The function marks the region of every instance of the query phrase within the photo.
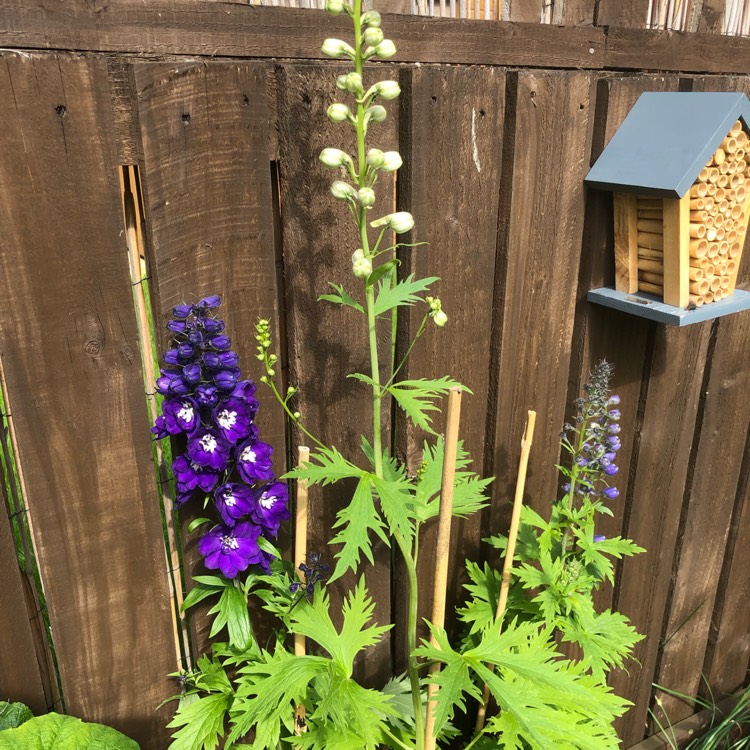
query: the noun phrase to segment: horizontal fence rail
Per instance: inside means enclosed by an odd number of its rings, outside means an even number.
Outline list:
[[[363,417],[358,383],[342,376],[360,369],[363,336],[345,311],[316,302],[329,280],[348,279],[355,239],[326,194],[330,175],[316,163],[319,150],[340,137],[324,117],[335,90],[335,75],[318,60],[319,42],[338,28],[325,13],[222,2],[117,2],[99,14],[90,3],[73,3],[63,14],[40,4],[0,1],[0,91],[7,106],[0,143],[0,287],[7,301],[0,332],[4,386],[41,586],[35,594],[28,570],[18,567],[13,518],[16,489],[5,483],[0,532],[0,698],[25,698],[41,711],[56,697],[36,610],[44,597],[66,711],[113,725],[152,750],[166,748],[170,708],[155,708],[178,688],[166,676],[181,667],[180,644],[201,652],[208,641],[206,616],[198,611],[184,637],[173,606],[182,595],[163,541],[181,533],[162,521],[143,374],[151,344],[143,338],[144,320],[153,312],[159,352],[168,344],[164,326],[173,304],[220,292],[243,370],[258,380],[252,324],[260,316],[272,321],[284,382],[301,388],[298,405],[312,431],[353,455]],[[436,274],[450,325],[418,339],[407,376],[426,376],[436,361],[474,391],[464,399],[462,435],[478,471],[495,475],[490,506],[481,517],[454,525],[448,610],[461,605],[464,558],[484,555],[481,538],[506,530],[526,410],[539,413],[526,488],[526,502],[543,515],[558,491],[559,432],[594,363],[605,357],[615,366],[614,390],[622,397],[620,496],[600,533],[629,536],[648,551],[620,565],[615,586],[597,592],[599,608],[617,607],[645,635],[628,670],[612,675],[612,687],[635,704],[617,726],[625,748],[657,732],[648,712],[661,706],[673,724],[694,714],[693,700],[708,688],[721,697],[743,686],[749,661],[750,559],[748,314],[677,329],[586,303],[587,290],[613,283],[612,195],[584,189],[583,177],[644,91],[750,91],[749,42],[708,34],[424,18],[392,15],[387,21],[403,57],[377,69],[400,81],[403,96],[377,134],[384,148],[400,150],[405,165],[379,199],[413,213],[426,250],[402,252],[402,271]],[[403,573],[382,547],[369,574],[380,623],[405,621]],[[348,488],[310,490],[309,547],[323,549]],[[397,628],[360,666],[362,676],[377,685],[404,662]],[[261,389],[260,431],[275,447],[278,473],[295,437]],[[424,437],[384,406],[391,446],[416,470]],[[138,197],[138,274],[131,279],[133,223],[123,222],[121,174],[129,174]],[[182,533],[184,579],[201,572],[200,557]],[[421,320],[408,311],[397,322],[402,343]],[[132,284],[145,279],[151,294],[133,306]],[[750,253],[746,251],[737,283],[750,285]],[[653,682],[688,696],[687,703],[654,691]]]

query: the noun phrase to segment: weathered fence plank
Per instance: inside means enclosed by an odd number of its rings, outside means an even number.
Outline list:
[[[68,711],[85,719],[107,723],[131,734],[145,748],[163,748],[165,714],[154,709],[171,691],[165,675],[176,668],[160,519],[157,504],[123,228],[105,61],[52,56],[32,60],[9,56],[0,76],[4,101],[11,102],[0,135],[0,220],[1,226],[0,285],[6,304],[2,322],[3,357],[22,470]]]
[[[520,72],[512,81],[506,104],[515,115],[505,131],[503,189],[495,291],[494,332],[491,353],[493,399],[489,408],[493,421],[491,472],[497,476],[487,525],[494,532],[505,531],[512,497],[521,439],[528,408],[539,412],[526,490],[528,503],[545,515],[557,493],[558,478],[555,466],[559,453],[559,434],[564,420],[575,301],[583,223],[583,178],[589,166],[592,76],[584,73]]]
[[[646,26],[648,16],[649,0],[599,0],[598,7],[597,24],[601,26],[623,27],[627,28],[642,29]]]
[[[711,323],[705,322],[681,330],[650,323],[655,329],[652,349],[648,352],[648,383],[638,446],[634,449],[630,470],[634,477],[629,493],[624,532],[646,549],[645,553],[626,560],[622,565],[615,604],[616,608],[628,617],[639,632],[650,636],[636,645],[634,656],[641,666],[613,674],[610,681],[617,694],[627,696],[635,704],[617,725],[625,747],[643,739],[658,651],[661,628],[670,585],[679,520],[684,493],[707,352]]]
[[[357,154],[351,128],[329,124],[324,113],[331,102],[343,100],[330,67],[288,65],[278,69],[279,113],[279,147],[286,303],[289,339],[290,382],[301,390],[295,401],[306,427],[325,444],[333,444],[348,458],[364,466],[364,457],[360,449],[360,433],[372,438],[369,386],[345,376],[353,372],[370,373],[366,319],[353,309],[318,300],[319,296],[330,291],[327,281],[339,282],[357,298],[363,297],[361,282],[352,276],[352,254],[360,244],[355,227],[345,206],[330,195],[329,186],[339,175],[319,164],[318,156],[323,147],[336,147]],[[354,487],[343,481],[325,488],[311,488],[308,550],[331,556],[328,546],[337,511],[349,501]],[[375,565],[366,571],[367,587],[377,604],[375,616],[379,623],[391,622],[390,550],[378,541],[375,551]],[[370,654],[362,676],[382,684],[390,674],[390,635],[386,635]],[[385,124],[370,126],[370,146],[390,150],[397,147],[398,109],[390,106]],[[377,184],[377,198],[373,218],[391,212],[394,201],[393,190],[384,179]],[[375,79],[372,67],[364,72],[369,82],[396,75],[395,68],[378,66]],[[381,347],[381,382],[391,376],[387,347]],[[390,410],[383,401],[384,446],[389,444]],[[336,583],[333,592],[339,597],[345,589]],[[353,582],[353,575],[340,580],[345,584]]]
[[[136,64],[135,72],[144,159],[143,182],[152,242],[147,254],[158,298],[157,324],[164,326],[173,305],[221,292],[223,303],[220,309],[245,376],[256,380],[262,405],[257,420],[262,439],[274,446],[274,468],[278,476],[285,471],[286,448],[282,413],[269,391],[257,382],[262,372],[255,355],[254,324],[258,317],[271,319],[277,344],[280,331],[271,171],[268,147],[267,67],[260,63]],[[209,622],[197,608],[191,619],[199,652],[207,651]],[[193,534],[186,546],[186,567],[191,575],[206,573],[196,546],[199,535]],[[204,512],[198,504],[179,513],[183,522]],[[169,339],[164,330],[162,344]]]
[[[450,319],[445,329],[437,330],[430,320],[400,378],[452,376],[474,391],[462,399],[460,436],[473,460],[473,471],[483,472],[490,371],[486,345],[491,335],[497,229],[504,116],[504,71],[490,68],[465,70],[425,67],[402,78],[406,106],[402,122],[402,146],[407,166],[399,174],[399,201],[415,216],[416,226],[410,241],[425,241],[429,245],[404,250],[400,272],[421,277],[440,275],[434,289]],[[464,561],[467,557],[477,561],[481,535],[479,514],[471,519],[453,521],[450,570],[447,610],[452,611],[463,598]],[[396,420],[396,452],[405,460],[411,472],[416,473],[421,461],[425,433],[407,426],[399,411]],[[421,304],[402,314],[398,362],[427,313]],[[436,524],[426,527],[421,543],[419,581],[428,581],[435,565],[434,554]],[[432,616],[429,587],[424,587],[420,603],[420,618]],[[433,427],[441,434],[445,428],[443,415],[435,415]],[[404,608],[395,620],[406,622],[405,600],[399,596],[399,605]],[[405,594],[405,581],[399,576],[396,595]]]

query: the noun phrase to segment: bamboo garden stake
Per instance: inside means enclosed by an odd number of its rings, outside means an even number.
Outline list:
[[[435,626],[443,628],[445,620],[446,598],[454,486],[457,452],[461,397],[462,393],[461,388],[453,386],[450,390],[448,396],[447,416],[442,477],[438,532],[436,548],[436,568],[434,582],[432,622]],[[437,685],[430,683],[428,689],[427,716],[425,734],[425,750],[436,750],[436,738],[434,734],[434,703],[438,689]],[[430,667],[430,674],[440,671],[440,665],[436,663]],[[431,637],[432,645],[437,646],[435,639]]]
[[[521,443],[521,453],[510,528],[508,536],[507,550],[502,573],[502,583],[495,618],[496,622],[502,618],[506,607],[510,587],[511,573],[523,501],[529,456],[533,440],[533,435],[535,427],[536,411],[529,410],[524,436]],[[478,733],[484,727],[487,705],[490,695],[489,685],[485,684],[481,703],[478,710],[475,729]]]
[[[296,570],[301,582],[304,583],[304,576],[299,566],[306,561],[307,555],[308,496],[308,483],[306,479],[298,479],[296,487],[295,540],[295,548],[294,557]],[[298,735],[306,731],[306,712],[304,704],[300,703],[295,708],[295,734]],[[296,656],[306,656],[306,643],[304,634],[294,633],[294,648]],[[298,466],[304,466],[309,462],[310,452],[309,447],[302,446],[298,447]]]

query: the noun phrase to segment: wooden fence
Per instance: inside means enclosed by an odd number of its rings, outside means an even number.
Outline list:
[[[340,144],[341,131],[326,123],[323,112],[335,95],[332,68],[317,61],[320,40],[344,28],[320,12],[181,0],[72,3],[63,9],[5,0],[0,1],[0,89],[5,112],[0,130],[0,341],[8,421],[47,606],[66,711],[116,726],[152,750],[167,747],[169,708],[155,709],[176,687],[165,676],[178,668],[170,579],[151,446],[137,323],[122,203],[121,166],[137,164],[142,211],[143,248],[159,327],[174,304],[218,291],[243,367],[258,378],[251,325],[259,315],[272,319],[288,381],[302,388],[298,407],[317,434],[353,454],[365,419],[359,386],[343,376],[363,368],[365,334],[345,312],[315,301],[330,279],[348,279],[355,237],[327,193],[328,174],[316,162],[321,147]],[[641,92],[653,90],[750,90],[750,42],[699,34],[474,22],[392,16],[383,23],[402,56],[377,70],[400,78],[403,96],[375,137],[405,157],[394,194],[379,197],[415,214],[418,238],[431,247],[402,257],[403,272],[436,273],[450,326],[419,340],[408,374],[450,373],[474,390],[464,407],[462,434],[479,470],[496,476],[489,510],[455,529],[451,604],[459,601],[463,557],[483,554],[480,538],[505,528],[526,409],[539,411],[526,500],[543,514],[557,491],[558,434],[591,365],[604,356],[616,365],[615,390],[623,397],[621,495],[601,533],[626,533],[649,551],[621,565],[615,590],[601,591],[600,604],[620,608],[647,637],[637,648],[638,663],[612,677],[612,685],[636,704],[618,726],[625,748],[649,735],[654,682],[694,697],[702,690],[701,674],[719,696],[743,685],[750,655],[750,563],[748,314],[742,314],[677,330],[588,304],[585,292],[613,280],[611,197],[584,189],[583,177]],[[29,576],[17,563],[10,521],[0,517],[0,697],[25,701],[40,711],[55,704],[50,657]],[[381,623],[405,618],[400,573],[382,548],[368,577]],[[339,488],[312,497],[310,547],[323,550],[343,494]],[[393,640],[375,650],[361,671],[375,682],[403,660],[403,644]],[[276,446],[279,471],[287,439],[281,415],[266,396],[260,418],[261,432]],[[414,464],[422,440],[393,416],[391,439],[396,450]],[[693,706],[663,696],[672,722],[693,714]],[[750,274],[747,251],[738,281],[746,288]],[[405,314],[399,327],[405,337],[418,321]],[[199,622],[192,637],[205,642]]]

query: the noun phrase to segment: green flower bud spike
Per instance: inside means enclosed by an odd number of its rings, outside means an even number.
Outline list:
[[[415,223],[412,215],[407,212],[398,212],[384,216],[370,223],[373,228],[384,227],[393,230],[396,234],[401,234],[409,231],[413,228]]]
[[[370,27],[365,30],[363,36],[365,43],[374,47],[380,44],[384,39],[384,35],[382,31],[379,27]]]
[[[330,121],[336,123],[343,122],[352,118],[352,114],[350,109],[347,105],[340,103],[332,103],[327,110],[327,115]]]
[[[356,95],[360,95],[364,92],[362,77],[359,73],[353,72],[344,77],[344,89]]]
[[[334,148],[326,148],[321,151],[319,159],[324,165],[330,168],[335,168],[343,166],[353,169],[353,163],[351,157],[342,150]]]
[[[382,123],[386,119],[387,115],[387,111],[383,106],[379,105],[372,105],[366,112],[365,119],[366,123],[369,119],[370,120],[376,123]]]
[[[335,16],[339,16],[338,15],[345,10],[345,4],[343,0],[326,0],[325,7],[326,11]]]
[[[372,206],[376,200],[376,196],[374,191],[371,188],[365,187],[358,190],[358,201],[361,206],[368,208]]]
[[[372,264],[371,260],[365,257],[363,249],[359,248],[352,254],[352,267],[353,273],[356,278],[365,279],[372,273]]]
[[[394,43],[390,40],[384,40],[374,48],[374,52],[377,57],[381,59],[388,59],[393,57],[396,53],[396,48]]]
[[[394,151],[388,151],[383,154],[384,158],[381,168],[383,171],[390,172],[398,170],[402,165],[402,159],[398,152]]]
[[[374,10],[370,10],[365,13],[361,16],[361,21],[362,25],[366,25],[372,27],[381,27],[381,17],[380,13]]]
[[[348,44],[342,40],[333,38],[330,38],[325,40],[321,48],[322,55],[336,59],[345,56],[354,59],[355,55],[354,49]]]
[[[379,149],[372,148],[367,152],[366,162],[370,167],[378,169],[382,167],[385,162],[385,156],[384,152]]]
[[[357,200],[358,196],[357,191],[349,184],[339,180],[332,182],[330,190],[331,194],[338,200],[346,201],[349,200]]]

